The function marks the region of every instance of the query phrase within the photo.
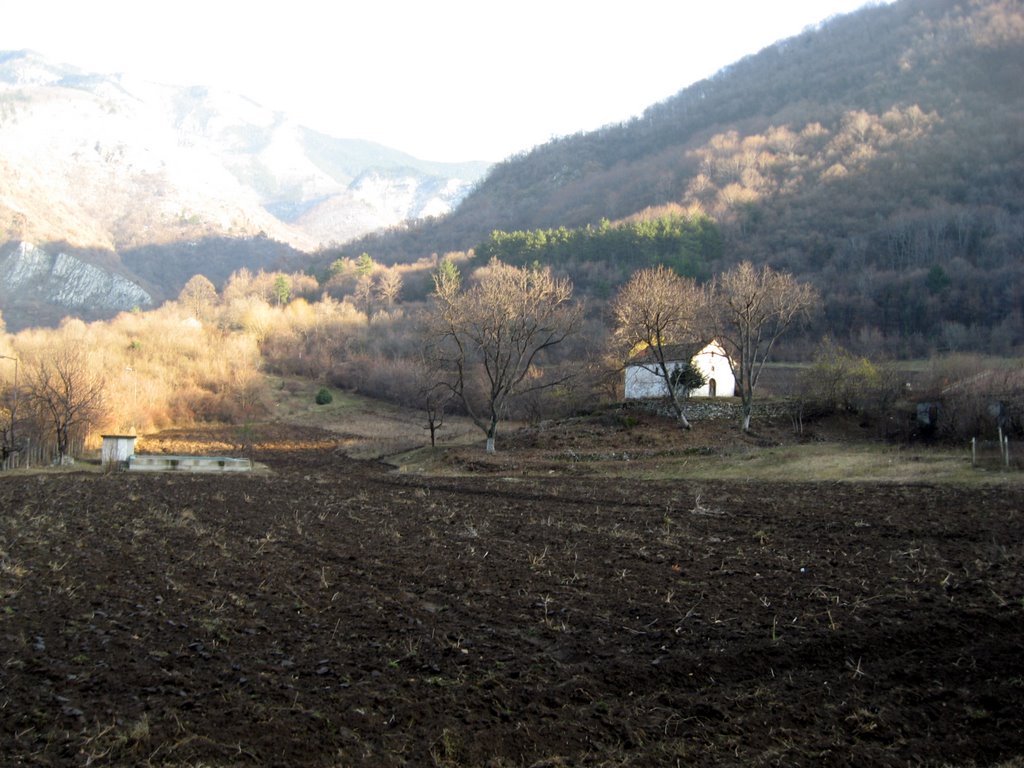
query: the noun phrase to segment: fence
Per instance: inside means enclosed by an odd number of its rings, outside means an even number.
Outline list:
[[[14,469],[47,466],[52,460],[52,446],[34,445],[31,440],[26,440],[19,450],[11,452],[0,464],[0,469],[5,471]]]
[[[0,464],[0,470],[5,471],[16,469],[51,466],[55,464],[58,457],[55,445],[51,439],[43,442],[27,437],[23,440],[19,439],[20,446],[18,450],[11,452]],[[85,452],[85,442],[83,438],[77,437],[71,441],[70,456],[81,457]]]
[[[1009,438],[1000,431],[997,440],[981,440],[976,437],[971,439],[971,454],[973,467],[1009,469],[1011,465]]]

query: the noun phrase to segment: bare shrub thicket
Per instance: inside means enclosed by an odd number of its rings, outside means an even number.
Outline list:
[[[110,321],[86,324],[79,320],[67,320],[57,329],[29,329],[6,339],[23,372],[19,386],[20,402],[16,430],[20,442],[27,442],[40,459],[76,453],[94,445],[100,433],[143,432],[200,421],[236,422],[265,413],[268,400],[262,376],[259,349],[252,335],[226,332],[215,324],[202,322],[177,303],[144,313],[124,313]]]
[[[369,318],[348,301],[340,302],[325,294],[319,301],[311,303],[299,298],[284,307],[271,309],[267,331],[260,346],[267,371],[285,375],[297,375],[317,380],[325,378],[339,359],[346,359],[351,352],[364,348],[367,341]]]
[[[381,267],[367,257],[344,262],[334,282],[336,287],[352,276],[353,293],[360,277],[370,277],[370,292],[362,299],[350,293],[339,299],[321,290],[315,279],[307,275],[240,271],[231,276],[222,292],[200,274],[190,279],[177,299],[153,311],[124,313],[107,322],[67,321],[58,329],[30,329],[15,335],[0,334],[0,348],[12,361],[2,370],[4,430],[35,446],[55,453],[80,452],[89,434],[95,448],[103,432],[146,432],[199,422],[242,423],[265,416],[272,398],[264,373],[308,378],[426,410],[434,427],[456,406],[448,393],[438,392],[439,371],[423,362],[424,302],[406,301],[407,292],[422,295],[424,290],[410,278],[422,275],[424,264],[416,264],[416,271]],[[78,363],[84,381],[97,382],[88,415],[67,428],[29,404],[32,386],[41,392],[49,381],[42,366],[59,348],[85,351]],[[515,418],[535,418],[570,401],[564,386],[542,398],[526,398],[503,411]],[[524,377],[533,385],[545,385],[554,369],[563,375],[581,350],[567,345],[563,359],[551,354],[544,366],[534,363]],[[18,359],[22,374],[18,388],[13,384],[13,360]],[[16,394],[22,394],[15,417],[11,415]],[[30,368],[38,374],[29,381]]]
[[[854,355],[827,336],[815,350],[811,366],[800,373],[793,396],[793,415],[795,428],[801,433],[807,423],[821,417],[840,413],[859,417],[862,423],[877,426],[878,435],[893,438],[908,435],[908,417],[911,410],[905,401],[908,391],[905,377],[894,366],[874,363],[866,357]]]
[[[978,438],[987,440],[996,439],[1001,431],[1003,435],[1018,439],[1024,438],[1024,371],[1017,362],[991,361],[977,355],[955,355],[935,362],[921,396],[934,404],[935,423],[934,432],[938,437],[960,441]]]
[[[424,269],[386,268],[362,257],[340,261],[332,285],[352,289],[338,299],[308,275],[238,271],[220,292],[202,275],[189,280],[178,299],[152,311],[124,313],[107,322],[65,321],[60,327],[0,335],[0,416],[7,446],[11,434],[51,455],[74,453],[102,432],[149,431],[198,422],[247,423],[265,416],[272,400],[265,373],[301,377],[423,410],[433,435],[447,412],[473,416],[492,441],[498,420],[537,421],[582,412],[621,396],[621,360],[640,346],[697,345],[713,335],[726,344],[739,367],[748,409],[759,371],[782,332],[803,321],[817,303],[816,293],[788,276],[744,264],[710,285],[724,316],[718,322],[702,288],[687,281],[686,323],[652,323],[642,336],[626,334],[621,296],[603,305],[596,299],[585,317],[567,280],[545,269],[511,267],[495,261],[472,270],[471,261],[433,258],[434,293],[425,300],[414,280]],[[815,415],[838,412],[857,415],[887,436],[909,436],[915,428],[913,413],[919,400],[937,402],[934,434],[957,439],[997,433],[1024,435],[1024,383],[1018,366],[999,367],[973,357],[949,358],[911,392],[897,368],[878,365],[826,340],[795,392],[794,420],[798,427]],[[90,406],[67,420],[54,415],[61,349],[85,351],[63,367],[76,370]],[[638,311],[652,305],[653,287],[641,289],[628,308]],[[16,388],[13,381],[15,359],[21,376]],[[354,295],[362,277],[366,295]],[[613,348],[620,357],[609,363]]]

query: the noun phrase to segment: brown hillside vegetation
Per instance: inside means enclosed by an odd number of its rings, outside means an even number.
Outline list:
[[[1024,140],[1020,127],[1024,16],[1017,1],[995,0],[966,4],[947,0],[904,0],[837,18],[743,60],[622,125],[557,140],[498,165],[449,218],[354,245],[383,260],[408,259],[429,251],[465,250],[483,242],[493,230],[514,231],[592,225],[670,206],[699,207],[722,226],[726,248],[706,270],[712,274],[744,259],[767,262],[816,283],[824,293],[828,324],[840,339],[861,351],[920,356],[933,346],[960,351],[980,347],[1004,354],[1024,339],[1021,312],[1022,191]]]

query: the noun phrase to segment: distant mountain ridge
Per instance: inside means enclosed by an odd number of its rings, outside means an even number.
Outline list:
[[[485,162],[445,163],[426,161],[366,140],[335,138],[303,126],[240,95],[201,87],[181,88],[137,80],[125,75],[101,75],[54,63],[31,51],[0,52],[0,245],[32,244],[54,257],[63,252],[88,263],[96,253],[108,254],[95,265],[136,283],[136,276],[119,261],[118,254],[164,248],[163,259],[177,259],[183,245],[236,239],[240,247],[214,249],[234,254],[234,268],[267,264],[267,240],[280,243],[281,257],[287,258],[411,220],[442,215],[452,210],[488,168]],[[182,285],[176,273],[173,281],[142,288],[156,301],[175,295]],[[246,258],[245,242],[259,246],[255,262]],[[230,274],[230,265],[218,263],[211,271]]]
[[[64,241],[76,246],[118,249],[128,246],[223,235],[253,236],[261,232],[306,251],[404,221],[448,212],[486,171],[486,162],[444,163],[425,161],[369,141],[331,137],[303,126],[240,95],[201,87],[179,88],[118,76],[99,75],[52,63],[32,51],[0,52],[0,167],[5,172],[0,187],[0,230],[9,240]],[[320,219],[316,210],[325,204],[333,211],[349,201],[354,209],[349,216]],[[370,172],[377,179],[375,195],[360,181]],[[403,194],[390,195],[392,186]]]

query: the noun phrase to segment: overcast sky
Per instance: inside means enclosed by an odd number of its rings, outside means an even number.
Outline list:
[[[176,0],[170,3],[133,0],[23,0],[6,5],[0,25],[0,50],[32,49],[51,59],[101,73],[123,73],[165,83],[222,87],[245,95],[267,107],[284,110],[304,124],[339,137],[369,139],[429,160],[499,160],[557,137],[625,120],[744,56],[828,18],[864,6],[865,0],[650,0],[623,2],[544,0],[489,2],[485,0],[292,0]]]

